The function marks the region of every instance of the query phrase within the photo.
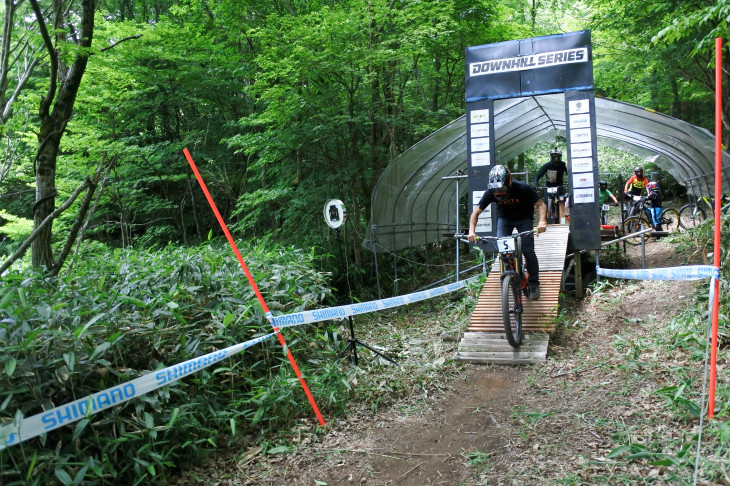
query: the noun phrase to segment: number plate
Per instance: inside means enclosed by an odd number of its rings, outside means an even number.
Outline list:
[[[632,197],[634,201],[639,201],[641,200],[641,196],[637,196],[636,195],[632,196]]]
[[[602,206],[602,210],[605,211],[609,211],[610,206],[607,204],[603,204]]]
[[[513,237],[506,237],[502,238],[498,238],[497,243],[498,251],[501,253],[510,253],[514,252],[515,248],[515,241]]]
[[[558,187],[548,187],[547,189],[547,193],[550,194],[554,194],[558,192]]]

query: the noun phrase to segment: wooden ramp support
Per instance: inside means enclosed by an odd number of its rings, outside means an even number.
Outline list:
[[[506,341],[502,316],[501,301],[501,286],[498,262],[493,266],[483,287],[469,325],[459,344],[456,360],[478,363],[496,363],[513,364],[543,362],[546,360],[549,336],[554,330],[554,320],[557,315],[559,296],[570,228],[566,225],[549,225],[547,231],[535,238],[535,247],[540,265],[540,277],[541,297],[538,301],[523,300],[524,310],[522,316],[525,341],[519,349],[512,348]]]

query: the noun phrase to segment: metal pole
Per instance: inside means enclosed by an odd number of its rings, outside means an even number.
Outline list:
[[[460,232],[459,223],[459,179],[463,178],[467,178],[468,176],[462,173],[461,170],[457,170],[456,175],[452,176],[448,176],[442,177],[442,180],[456,179],[456,191],[455,195],[456,211],[456,217],[455,228],[456,230],[454,235],[456,247],[456,281],[459,281],[460,277],[460,271],[459,267],[460,261],[460,243],[459,236]]]

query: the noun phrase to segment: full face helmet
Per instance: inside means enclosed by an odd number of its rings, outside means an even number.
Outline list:
[[[511,175],[508,169],[502,165],[497,165],[490,170],[489,177],[488,189],[492,190],[492,192],[497,200],[498,201],[504,201],[508,196],[511,185]]]
[[[560,160],[562,156],[562,152],[557,148],[553,148],[555,149],[552,149],[550,154],[551,158],[551,161],[556,162],[560,161]]]
[[[635,175],[638,177],[642,177],[643,175],[643,168],[639,166],[637,166],[634,171]]]
[[[602,190],[606,190],[607,188],[607,181],[603,180],[600,180],[599,183],[599,188]]]
[[[647,191],[650,192],[658,191],[659,190],[659,186],[658,182],[654,181],[650,181],[647,185]]]

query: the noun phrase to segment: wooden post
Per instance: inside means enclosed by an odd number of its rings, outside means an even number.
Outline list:
[[[573,258],[575,262],[574,271],[575,295],[578,299],[583,297],[582,282],[582,254],[580,251],[576,251]]]

